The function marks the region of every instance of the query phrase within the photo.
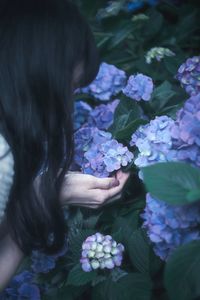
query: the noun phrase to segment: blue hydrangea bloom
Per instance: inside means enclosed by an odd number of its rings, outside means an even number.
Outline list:
[[[101,131],[98,128],[94,127],[89,126],[91,125],[86,124],[86,125],[79,129],[74,135],[75,151],[74,160],[74,164],[73,168],[74,170],[75,166],[79,166],[81,169],[84,164],[85,160],[84,154],[91,148],[92,144],[94,144],[98,145],[111,139],[113,137],[112,136],[109,132]]]
[[[196,94],[200,93],[200,56],[195,56],[191,58],[188,58],[179,68],[176,77],[180,82],[182,87],[184,87],[187,93],[191,96],[198,95]]]
[[[153,91],[153,82],[151,78],[145,75],[141,74],[136,74],[138,75],[131,75],[128,80],[128,82],[126,86],[123,90],[123,93],[128,97],[137,101],[143,100],[145,101],[149,101],[151,97],[151,95]]]
[[[88,117],[92,110],[91,106],[86,103],[87,102],[81,101],[76,101],[74,105],[74,130],[78,130],[83,124],[87,122]]]
[[[134,162],[139,168],[143,167],[159,162],[172,161],[172,153],[171,155],[172,145],[171,128],[174,122],[170,117],[166,116],[161,116],[157,117],[148,124],[140,126],[132,136],[130,143],[131,146],[136,146],[138,150],[138,154]],[[177,160],[175,155],[173,152],[173,160]],[[142,174],[143,173],[139,172],[139,177],[142,178]]]
[[[107,177],[111,173],[114,171],[118,170],[123,166],[127,166],[133,159],[133,153],[130,152],[127,147],[125,147],[120,143],[113,139],[110,140],[104,143],[99,144],[93,143],[89,150],[84,154],[85,160],[83,166],[82,166],[84,173],[88,173],[94,175],[98,177]]]
[[[11,281],[8,287],[7,287],[2,295],[3,299],[15,300],[23,299],[40,300],[40,291],[38,287],[34,282],[34,274],[31,272],[27,271],[23,271],[23,272],[15,276]]]
[[[174,125],[171,129],[171,133],[173,144],[173,148],[176,149],[175,154],[179,160],[183,160],[190,163],[194,164],[200,167],[200,93],[196,95],[189,98],[185,103],[182,109],[178,111],[176,121]]]
[[[102,104],[98,106],[93,110],[90,113],[90,115],[88,119],[88,124],[89,122],[90,126],[96,127],[101,130],[103,130],[107,129],[112,125],[114,118],[114,114],[115,110],[118,105],[120,101],[116,99],[110,103],[106,104]]]
[[[125,147],[123,145],[112,139],[112,135],[108,132],[102,131],[95,127],[83,127],[75,133],[75,156],[74,158],[75,162],[81,169],[85,173],[94,175],[98,177],[106,177],[112,172],[121,168],[121,166],[126,166],[133,158],[133,154]]]
[[[148,235],[150,239],[154,244],[154,251],[162,260],[166,260],[175,249],[179,246],[190,242],[194,240],[200,240],[200,233],[199,229],[200,223],[200,204],[196,203],[191,205],[178,206],[170,205],[162,201],[156,200],[152,198],[150,194],[147,194],[146,201],[146,207],[142,217],[144,220],[143,226],[147,231]]]
[[[95,80],[87,87],[80,89],[79,92],[85,93],[91,95],[97,99],[104,101],[108,101],[114,95],[118,94],[126,84],[126,75],[124,71],[119,69],[113,65],[108,64],[104,62],[103,62],[100,67],[99,73],[98,74]]]
[[[47,273],[53,269],[55,268],[57,260],[61,257],[65,255],[67,251],[68,247],[67,246],[67,237],[64,245],[62,249],[56,254],[54,255],[47,255],[42,252],[36,250],[32,251],[32,253],[31,257],[32,263],[31,267],[34,272],[37,273]]]
[[[154,6],[158,4],[159,2],[159,0],[131,0],[133,1],[129,1],[127,4],[127,9],[129,12],[133,12],[139,10],[137,9],[143,8],[145,4],[147,4],[151,6]]]

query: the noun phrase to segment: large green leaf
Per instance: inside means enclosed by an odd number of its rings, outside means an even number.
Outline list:
[[[194,167],[186,163],[176,162],[170,162],[168,163],[159,163],[148,167],[142,168],[144,178],[144,182],[147,188],[151,195],[156,198],[164,201],[170,204],[186,204],[200,200],[200,169]]]
[[[67,284],[68,285],[81,286],[86,284],[88,283],[93,281],[91,280],[94,280],[97,275],[98,274],[94,271],[88,272],[84,272],[81,268],[80,263],[78,264],[72,268],[68,275]]]
[[[77,264],[78,260],[79,261],[81,254],[82,244],[87,237],[95,233],[95,230],[89,229],[85,229],[87,230],[74,230],[69,232],[69,256],[74,264]]]
[[[129,124],[141,118],[142,111],[138,104],[134,101],[130,99],[124,99],[122,100],[121,100],[115,111],[114,119],[114,123],[113,124],[110,128],[110,130],[114,136],[117,132],[122,130],[126,128],[130,125]]]
[[[150,300],[151,298],[151,292],[152,286],[151,281],[149,277],[138,273],[129,273],[129,274],[123,277],[119,280],[116,282],[109,282],[107,294],[109,300],[129,300],[133,299],[142,300]]]
[[[134,231],[130,237],[129,239],[128,246],[129,255],[132,263],[141,273],[145,273],[148,274],[149,272],[149,264],[150,266],[149,258],[150,248],[149,241],[148,241],[144,232],[143,229],[139,229],[135,231]]]
[[[171,300],[186,300],[199,299],[200,295],[200,241],[195,241],[191,243],[183,246],[176,250],[169,259],[166,266],[165,273],[165,285],[168,291]]]
[[[131,122],[126,126],[122,129],[118,131],[114,134],[114,138],[121,140],[126,140],[127,142],[130,141],[132,134],[137,130],[139,126],[144,125],[148,122],[145,120],[139,119],[137,119]]]
[[[172,97],[176,95],[175,91],[172,90],[172,86],[168,81],[164,81],[162,84],[155,89],[152,95],[152,99],[150,102],[151,106],[155,109],[156,109],[157,112],[161,109],[166,106],[166,105]]]

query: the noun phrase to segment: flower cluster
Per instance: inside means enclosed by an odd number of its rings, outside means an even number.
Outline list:
[[[178,70],[176,77],[180,82],[182,87],[184,87],[187,93],[191,96],[195,95],[199,93],[200,93],[200,56],[195,56],[187,59],[186,62],[181,65]]]
[[[108,132],[102,131],[97,128],[93,127],[83,127],[75,133],[75,163],[81,168],[84,173],[94,175],[98,177],[107,177],[112,172],[121,168],[121,166],[127,166],[131,162],[133,158],[133,154],[125,147],[120,143],[113,139],[112,140],[112,135]]]
[[[134,162],[139,168],[143,167],[159,162],[164,162],[169,160],[170,151],[172,147],[171,128],[174,123],[172,119],[166,116],[157,117],[148,124],[140,126],[132,136],[130,144],[132,146],[136,146],[139,152]],[[142,177],[141,171],[139,175],[141,179]]]
[[[83,271],[88,272],[98,269],[112,269],[117,266],[121,266],[123,257],[124,247],[122,244],[118,243],[115,241],[113,239],[110,235],[105,235],[105,236],[100,233],[97,233],[93,235],[88,237],[84,242],[82,246],[82,256],[80,260],[80,261]]]
[[[151,97],[151,95],[153,91],[153,82],[151,78],[145,75],[141,74],[136,74],[138,75],[131,75],[128,80],[128,82],[126,86],[123,90],[123,93],[127,96],[137,101],[143,100],[145,101],[149,101]]]
[[[111,126],[113,122],[114,114],[115,110],[118,105],[120,100],[117,100],[117,99],[107,104],[102,104],[98,106],[93,110],[90,113],[90,115],[88,119],[88,124],[89,122],[90,126],[96,127],[101,130],[103,130],[107,129]]]
[[[195,165],[200,166],[199,152],[200,140],[200,114],[200,94],[190,98],[186,101],[184,107],[178,112],[176,121],[166,116],[157,117],[148,124],[140,127],[132,136],[130,144],[137,147],[139,153],[134,163],[140,168],[158,162],[180,160],[186,161]],[[173,206],[153,198],[148,193],[145,211],[142,217],[145,220],[143,225],[146,229],[150,239],[154,244],[155,253],[162,259],[166,260],[169,256],[178,246],[200,238],[200,234],[198,228],[200,225],[200,205],[198,204],[183,206]],[[140,179],[142,175],[140,171]]]
[[[87,102],[81,101],[76,101],[74,107],[74,130],[76,130],[80,128],[84,123],[86,123],[90,113],[92,112],[92,110],[91,106],[86,103]]]
[[[98,177],[105,177],[109,176],[109,173],[118,170],[123,166],[127,166],[133,159],[133,153],[129,151],[127,147],[125,147],[120,143],[119,143],[114,139],[112,139],[104,143],[100,144],[93,143],[88,151],[84,153],[85,160],[83,165],[82,166],[83,171],[88,174],[92,174]]]
[[[90,148],[92,144],[93,143],[97,145],[106,142],[112,138],[112,135],[108,132],[98,130],[98,128],[89,126],[86,123],[86,126],[81,127],[76,133],[75,131],[74,137],[75,149],[74,162],[77,166],[82,167],[84,164],[84,155]]]
[[[171,129],[171,133],[173,144],[173,148],[176,149],[176,155],[179,160],[183,160],[190,163],[194,164],[200,167],[200,92],[198,95],[190,97],[185,103],[183,107],[177,114],[177,118],[175,123]]]
[[[151,240],[154,244],[154,251],[161,259],[166,260],[173,251],[179,246],[192,241],[200,239],[200,233],[199,229],[200,223],[200,207],[199,202],[191,205],[178,206],[170,205],[162,201],[156,200],[149,195],[151,194],[147,194],[146,203],[146,207],[142,217],[144,220],[143,226],[146,230]]]
[[[58,259],[66,254],[68,248],[67,247],[67,239],[64,244],[63,249],[61,249],[57,254],[53,255],[47,255],[42,252],[40,252],[36,250],[32,251],[32,253],[31,257],[32,263],[31,267],[35,274],[36,273],[48,273],[49,271],[54,269],[56,265],[56,263]]]
[[[145,0],[147,1],[141,0],[132,0],[130,1],[129,1],[127,5],[127,9],[129,12],[133,12],[138,10],[139,9],[143,8],[145,4],[147,4],[151,6],[154,6],[158,4],[159,2],[159,0]]]
[[[81,89],[78,91],[94,96],[94,97],[103,101],[107,101],[110,100],[111,96],[115,95],[120,92],[125,85],[126,83],[126,75],[124,71],[117,68],[113,65],[108,64],[104,62],[100,65],[100,69],[95,80],[87,87]]]
[[[9,285],[1,295],[2,296],[2,300],[5,299],[21,299],[40,300],[41,298],[40,291],[38,287],[34,282],[34,274],[28,271],[25,271],[15,276],[12,280]]]
[[[166,56],[173,56],[176,54],[170,50],[170,49],[162,47],[153,47],[155,48],[151,48],[147,53],[145,57],[146,59],[146,63],[151,64],[152,60],[155,59],[158,61],[160,61]]]

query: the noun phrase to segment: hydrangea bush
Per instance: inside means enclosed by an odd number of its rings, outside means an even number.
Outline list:
[[[198,3],[194,1],[124,1],[88,1],[76,0],[82,12],[86,14],[91,23],[102,59],[98,75],[90,85],[76,91],[74,95],[74,136],[75,150],[71,171],[77,171],[100,177],[114,176],[119,169],[130,172],[130,176],[121,194],[98,210],[90,210],[86,208],[68,207],[66,215],[66,243],[58,254],[51,256],[34,250],[31,256],[26,258],[23,264],[4,291],[0,295],[1,300],[29,299],[36,300],[58,299],[81,300],[86,299],[111,300],[151,299],[156,300],[190,300],[199,298],[200,246],[200,76],[199,38],[197,26],[200,14]]]

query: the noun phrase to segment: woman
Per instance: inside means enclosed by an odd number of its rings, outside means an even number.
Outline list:
[[[93,208],[97,208],[104,203],[120,193],[127,179],[128,175],[119,171],[115,178],[107,178],[101,179],[88,175],[67,172],[73,156],[73,127],[72,123],[73,103],[72,98],[74,90],[79,87],[87,86],[95,77],[98,71],[99,65],[98,55],[92,34],[86,22],[74,4],[66,0],[0,0],[0,131],[1,135],[0,146],[0,189],[5,192],[1,194],[0,241],[0,289],[4,288],[20,263],[24,255],[29,255],[33,249],[42,250],[49,254],[53,254],[61,248],[64,242],[64,220],[62,206],[71,204]],[[46,170],[41,175],[37,176],[41,169]],[[50,242],[50,234],[53,238]]]

